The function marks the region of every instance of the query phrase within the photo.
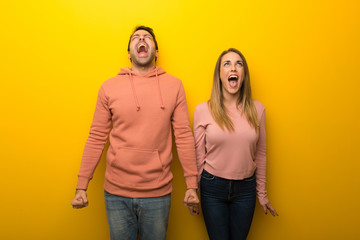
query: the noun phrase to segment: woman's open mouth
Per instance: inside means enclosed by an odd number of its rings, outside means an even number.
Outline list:
[[[238,78],[240,78],[236,75],[233,74],[229,76],[228,79],[230,87],[234,88],[238,86]]]

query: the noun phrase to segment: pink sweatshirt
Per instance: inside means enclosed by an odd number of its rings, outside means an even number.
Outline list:
[[[228,109],[230,117],[234,125],[235,131],[230,134],[227,130],[223,131],[217,124],[212,117],[207,102],[202,103],[197,106],[194,115],[193,125],[195,140],[198,170],[199,173],[198,180],[200,180],[200,175],[203,169],[216,176],[227,179],[238,180],[244,179],[252,176],[256,169],[257,192],[260,203],[264,204],[268,202],[265,186],[266,184],[266,145],[265,122],[265,110],[263,104],[257,101],[253,101],[258,112],[259,126],[259,134],[256,133],[255,129],[250,126],[245,116],[241,116],[240,111],[235,107]]]
[[[197,189],[197,175],[194,140],[190,127],[187,105],[183,86],[180,80],[166,73],[159,66],[144,76],[139,76],[128,68],[122,69],[118,75],[104,82],[99,91],[95,112],[89,135],[85,147],[78,177],[77,189],[86,189],[96,167],[101,157],[104,146],[109,136],[110,145],[107,152],[107,160],[104,189],[110,193],[124,197],[139,198],[162,196],[172,192],[172,174],[170,170],[170,166],[172,159],[172,126],[174,132],[178,155],[184,171],[187,188]]]

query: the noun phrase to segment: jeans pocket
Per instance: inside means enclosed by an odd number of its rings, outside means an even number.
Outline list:
[[[244,181],[249,182],[256,180],[256,176],[254,172],[253,176],[252,176],[248,178],[244,179]]]
[[[205,180],[211,181],[215,179],[215,176],[209,173],[205,170],[204,169],[201,175],[201,178]]]
[[[105,197],[109,197],[113,195],[105,190],[104,191],[104,195]]]

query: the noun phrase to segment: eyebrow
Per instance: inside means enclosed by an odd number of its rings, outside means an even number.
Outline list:
[[[136,37],[140,36],[140,34],[135,34],[131,37]],[[144,34],[144,36],[148,36],[152,37],[151,34]]]
[[[227,63],[231,61],[230,60],[227,60],[223,61],[223,63]],[[242,60],[238,60],[235,62],[239,63],[239,62],[243,63],[243,61]]]

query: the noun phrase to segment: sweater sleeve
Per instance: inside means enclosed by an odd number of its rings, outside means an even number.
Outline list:
[[[180,85],[177,97],[176,105],[171,119],[174,132],[176,146],[180,162],[182,166],[187,187],[187,189],[197,189],[197,173],[195,151],[194,140],[190,126],[186,98],[183,86],[180,81]]]
[[[262,109],[262,112],[260,116],[259,129],[259,138],[256,147],[255,158],[255,162],[257,167],[256,174],[257,188],[256,186],[257,192],[257,193],[260,204],[264,205],[265,204],[269,201],[267,197],[266,186],[266,142],[265,121],[265,109]]]
[[[92,179],[95,169],[101,158],[102,153],[105,145],[107,141],[108,136],[111,126],[111,114],[108,105],[108,99],[102,86],[99,91],[97,100],[96,107],[90,131],[87,141],[85,145],[82,159],[80,169],[78,176],[78,180],[77,189],[87,189],[89,181]]]
[[[195,142],[196,156],[197,162],[198,176],[197,180],[199,184],[200,181],[200,176],[204,168],[206,155],[206,127],[201,120],[205,117],[201,107],[201,105],[198,105],[195,110],[194,116],[193,119],[193,126]]]

